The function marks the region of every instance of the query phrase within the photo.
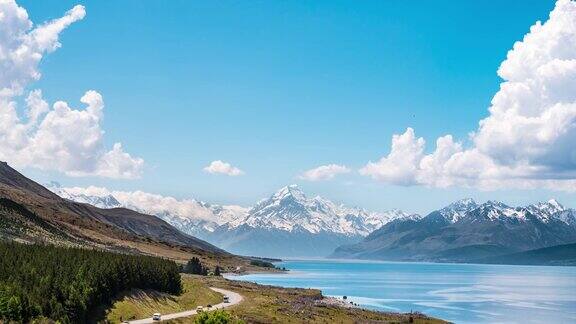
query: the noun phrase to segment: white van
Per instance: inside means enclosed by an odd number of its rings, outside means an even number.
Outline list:
[[[229,303],[230,301],[229,300],[229,296],[224,296],[223,299],[224,304],[225,303]]]
[[[154,313],[152,317],[153,321],[160,321],[161,319],[161,314],[159,313]]]

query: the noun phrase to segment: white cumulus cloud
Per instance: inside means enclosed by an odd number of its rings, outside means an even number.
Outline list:
[[[244,172],[238,168],[233,166],[229,163],[220,160],[216,160],[211,162],[208,166],[203,169],[206,172],[213,174],[222,174],[230,176],[239,176],[244,174]]]
[[[30,91],[26,94],[26,88],[41,77],[38,66],[45,54],[53,51],[60,47],[59,34],[71,24],[84,18],[85,10],[83,6],[75,6],[62,17],[36,26],[30,21],[26,10],[10,0],[0,1],[0,159],[20,167],[33,167],[46,170],[56,170],[71,176],[98,176],[116,178],[138,178],[142,173],[144,162],[141,158],[136,158],[123,151],[120,143],[114,144],[112,150],[107,150],[104,144],[104,132],[101,126],[104,104],[102,96],[94,90],[87,91],[79,101],[86,106],[82,109],[73,109],[65,101],[57,101],[51,106],[43,99],[42,91],[38,89]],[[19,113],[18,102],[25,102],[23,117]]]
[[[576,190],[576,2],[569,0],[558,0],[546,23],[536,22],[521,41],[516,42],[498,69],[498,74],[503,80],[498,91],[492,99],[488,117],[480,121],[478,129],[471,134],[471,145],[466,147],[449,135],[438,138],[434,152],[425,154],[425,139],[416,137],[414,129],[408,128],[404,134],[393,136],[391,153],[376,162],[370,162],[360,170],[361,174],[392,184],[411,185],[417,184],[442,187],[457,185],[489,189],[505,187],[524,188],[543,187],[562,190]]]
[[[345,166],[334,164],[328,164],[330,165],[325,165],[306,171],[299,176],[299,178],[304,180],[311,181],[316,181],[329,180],[333,179],[336,175],[342,174],[349,173],[350,169]]]
[[[22,94],[25,87],[31,82],[39,79],[41,75],[38,69],[38,65],[45,53],[54,51],[61,46],[58,39],[60,33],[71,24],[85,17],[85,8],[80,5],[75,6],[62,17],[32,28],[33,24],[29,19],[25,9],[17,5],[13,0],[0,1],[0,71],[0,96],[9,97]]]

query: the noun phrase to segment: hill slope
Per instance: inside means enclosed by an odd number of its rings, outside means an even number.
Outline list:
[[[4,239],[30,243],[37,242],[51,243],[59,245],[94,247],[109,250],[163,256],[179,261],[185,261],[194,256],[198,256],[209,264],[219,263],[235,268],[240,265],[247,265],[249,260],[235,256],[204,241],[183,233],[158,217],[123,208],[101,209],[88,204],[74,202],[60,197],[49,190],[24,176],[5,163],[0,163],[0,239]]]

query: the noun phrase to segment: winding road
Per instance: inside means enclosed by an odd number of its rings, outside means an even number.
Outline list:
[[[229,297],[229,303],[220,303],[212,306],[210,310],[221,309],[229,307],[240,303],[243,299],[242,295],[234,292],[218,288],[210,287],[211,290],[218,292]],[[197,314],[196,309],[191,310],[177,313],[167,314],[162,314],[161,319],[162,321],[167,320],[180,318],[192,316]],[[151,317],[143,319],[130,321],[127,323],[134,324],[139,324],[156,323],[159,321],[154,321]]]

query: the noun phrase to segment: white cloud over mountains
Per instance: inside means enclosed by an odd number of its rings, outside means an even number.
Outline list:
[[[350,169],[345,166],[334,164],[328,164],[330,165],[325,165],[309,170],[305,171],[304,173],[299,176],[299,178],[304,180],[311,181],[332,180],[336,175],[342,174],[349,173]]]
[[[212,174],[222,174],[230,176],[239,176],[244,174],[244,172],[238,168],[233,166],[229,163],[220,160],[216,160],[211,162],[208,166],[203,169],[206,172]]]
[[[489,189],[506,187],[521,188],[543,188],[576,191],[576,2],[568,0],[558,0],[546,23],[536,22],[522,41],[516,42],[498,69],[498,74],[503,80],[498,91],[492,99],[489,116],[479,122],[479,128],[470,135],[471,145],[466,147],[449,135],[437,139],[436,148],[431,154],[425,154],[425,140],[416,136],[414,130],[409,127],[404,134],[393,136],[391,153],[376,162],[370,162],[360,170],[362,174],[387,183],[405,185],[424,185],[440,187],[455,186],[465,186]]]
[[[134,157],[123,151],[121,143],[114,144],[112,150],[106,150],[101,126],[104,104],[102,96],[94,90],[87,91],[79,101],[85,105],[84,109],[73,109],[65,102],[59,100],[51,106],[43,99],[41,90],[35,90],[25,93],[28,86],[42,77],[38,67],[44,55],[54,51],[60,47],[59,34],[71,24],[84,18],[85,10],[83,6],[75,6],[62,17],[35,27],[29,19],[26,10],[10,0],[0,1],[0,159],[20,167],[33,167],[46,170],[56,170],[72,176],[98,176],[116,178],[135,178],[141,175],[144,163],[142,159]],[[25,101],[24,116],[19,115],[18,101]]]
[[[74,187],[62,188],[56,183],[52,186],[48,186],[49,189],[62,197],[72,200],[95,204],[90,198],[95,197],[105,198],[111,196],[122,206],[131,209],[151,214],[158,215],[168,214],[185,219],[192,219],[203,220],[222,224],[241,217],[246,213],[248,209],[240,206],[234,205],[214,206],[192,199],[177,199],[173,197],[160,195],[141,191],[115,191],[102,187],[91,186],[87,187]],[[99,206],[103,208],[119,207],[117,206]]]

